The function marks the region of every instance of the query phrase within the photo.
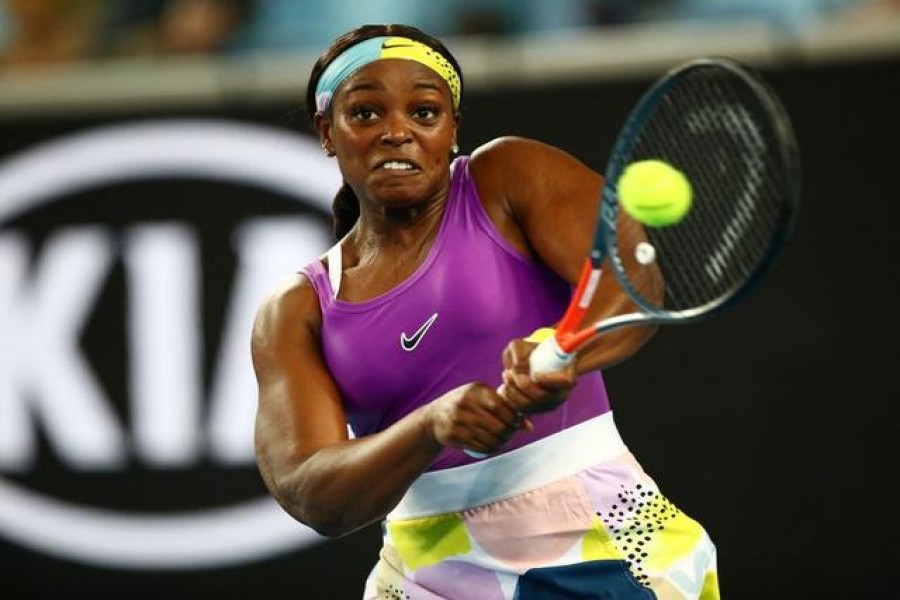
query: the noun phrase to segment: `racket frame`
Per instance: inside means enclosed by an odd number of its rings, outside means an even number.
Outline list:
[[[694,322],[731,307],[746,296],[759,280],[767,274],[794,227],[800,196],[800,178],[799,153],[791,124],[786,111],[768,84],[750,68],[730,58],[718,57],[704,57],[680,64],[663,75],[644,93],[628,116],[614,143],[607,165],[592,250],[586,259],[573,298],[557,328],[555,335],[538,346],[532,354],[532,373],[560,369],[573,360],[579,348],[600,334],[631,325],[655,325]],[[628,278],[617,242],[619,207],[616,182],[630,162],[631,152],[651,113],[668,91],[687,73],[695,68],[726,68],[742,79],[770,117],[781,161],[788,168],[786,201],[768,250],[752,274],[729,292],[699,306],[677,311],[662,309],[647,302]],[[602,276],[604,260],[611,267],[619,284],[637,306],[637,311],[606,318],[583,329],[579,329]]]

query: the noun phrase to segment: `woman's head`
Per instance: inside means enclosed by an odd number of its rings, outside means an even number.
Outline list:
[[[323,148],[338,159],[345,182],[334,201],[335,234],[339,238],[346,234],[358,218],[360,209],[357,194],[391,208],[402,208],[426,200],[443,191],[449,180],[449,160],[451,148],[455,146],[459,104],[462,84],[458,63],[441,42],[415,28],[401,25],[366,25],[339,37],[320,58],[312,70],[307,91],[307,107],[314,120]]]
[[[438,67],[444,72],[447,65],[453,70],[450,74],[445,72],[442,76],[449,80],[447,85],[456,87],[456,109],[459,110],[459,97],[462,91],[462,72],[457,60],[440,40],[412,26],[399,24],[375,24],[361,26],[346,33],[336,39],[320,56],[311,70],[306,92],[306,110],[312,118],[320,111],[317,101],[317,91],[324,72],[350,48],[368,40],[381,37],[403,37],[422,44],[435,51],[438,56],[438,62],[445,63]]]

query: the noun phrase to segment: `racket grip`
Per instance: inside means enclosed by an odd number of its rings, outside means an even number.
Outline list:
[[[530,356],[530,369],[532,375],[561,370],[574,360],[576,354],[566,352],[560,347],[554,336],[552,336],[539,343]]]

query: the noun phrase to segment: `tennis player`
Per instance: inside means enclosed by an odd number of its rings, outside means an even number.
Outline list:
[[[254,328],[252,351],[260,391],[256,436],[259,469],[271,493],[290,515],[326,536],[341,536],[383,519],[384,546],[365,587],[364,598],[499,600],[561,598],[718,599],[715,548],[704,529],[669,501],[640,466],[617,433],[600,369],[630,357],[652,336],[650,328],[628,328],[611,333],[588,349],[565,371],[530,377],[527,361],[536,341],[563,313],[592,239],[602,178],[566,152],[533,140],[498,138],[466,156],[456,156],[463,80],[458,62],[441,42],[408,25],[360,27],[338,38],[319,58],[310,75],[307,102],[324,151],[336,159],[345,182],[333,202],[337,245],[272,294],[261,306]],[[604,280],[588,318],[617,314],[632,308],[612,277]]]

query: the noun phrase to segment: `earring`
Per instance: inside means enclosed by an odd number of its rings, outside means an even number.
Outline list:
[[[458,154],[459,152],[459,147],[455,142],[451,148],[451,152],[454,154]]]

